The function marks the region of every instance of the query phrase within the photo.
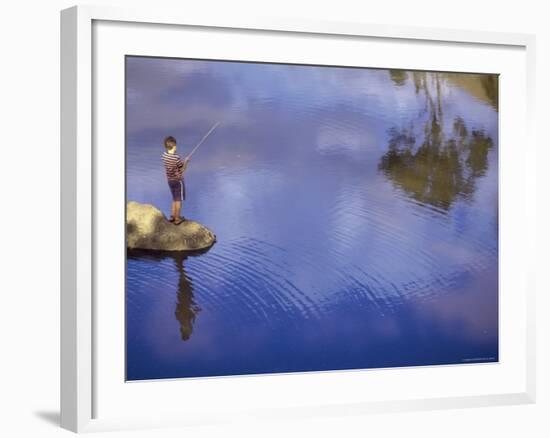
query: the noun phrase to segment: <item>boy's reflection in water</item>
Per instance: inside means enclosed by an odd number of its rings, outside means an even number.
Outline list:
[[[178,280],[176,294],[176,306],[174,314],[180,325],[180,334],[183,341],[189,340],[193,332],[194,325],[197,315],[202,310],[195,301],[194,297],[192,280],[187,276],[184,266],[184,262],[191,255],[183,253],[172,252],[137,250],[128,250],[128,259],[143,259],[160,262],[167,258],[172,259],[178,273]],[[203,253],[191,254],[194,255],[198,255]]]
[[[175,316],[180,324],[180,329],[181,339],[185,341],[189,340],[193,331],[193,327],[197,315],[202,309],[195,303],[192,285],[192,281],[186,274],[184,268],[184,261],[188,256],[175,255],[173,258],[179,275]]]

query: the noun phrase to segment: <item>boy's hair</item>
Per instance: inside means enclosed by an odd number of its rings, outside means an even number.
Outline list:
[[[164,139],[164,144],[165,148],[170,149],[172,146],[177,144],[176,140],[173,136],[169,136]]]

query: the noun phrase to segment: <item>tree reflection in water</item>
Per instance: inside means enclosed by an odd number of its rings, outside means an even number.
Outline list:
[[[410,72],[417,93],[425,97],[425,109],[415,120],[411,120],[408,127],[392,127],[389,131],[388,151],[381,158],[379,168],[393,184],[418,202],[431,205],[446,210],[458,199],[470,200],[475,190],[475,181],[486,173],[488,166],[488,152],[493,146],[493,141],[483,130],[469,130],[461,116],[455,118],[451,129],[445,129],[444,124],[442,97],[442,88],[446,80],[453,82],[452,75],[441,73]],[[485,94],[485,100],[493,106],[497,105],[498,83],[496,76],[486,75],[471,75],[469,88],[475,89],[475,81],[479,81],[478,89]],[[402,86],[409,77],[406,71],[400,75],[390,70],[390,76],[396,85]]]
[[[155,251],[137,250],[128,250],[128,259],[144,259],[161,262],[167,259],[172,259],[178,274],[178,278],[176,294],[175,317],[179,323],[181,339],[185,341],[189,340],[192,334],[195,321],[198,314],[201,310],[200,306],[196,302],[194,296],[192,280],[187,276],[184,266],[184,262],[191,255],[186,253],[176,252]],[[199,253],[193,255],[201,255]]]

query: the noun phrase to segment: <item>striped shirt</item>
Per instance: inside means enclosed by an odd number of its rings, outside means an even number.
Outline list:
[[[179,155],[175,154],[171,154],[165,151],[162,155],[162,159],[166,173],[167,179],[170,181],[180,181],[183,177],[184,168],[184,164]]]

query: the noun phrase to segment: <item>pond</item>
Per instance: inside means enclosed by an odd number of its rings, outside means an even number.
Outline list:
[[[498,77],[489,75],[133,57],[126,57],[126,112],[127,200],[153,204],[169,215],[171,198],[160,156],[166,135],[177,137],[179,155],[186,155],[216,121],[222,123],[194,155],[185,176],[187,195],[182,214],[207,226],[217,234],[217,243],[204,254],[128,252],[127,266],[126,315],[128,380],[474,363],[498,361]]]

